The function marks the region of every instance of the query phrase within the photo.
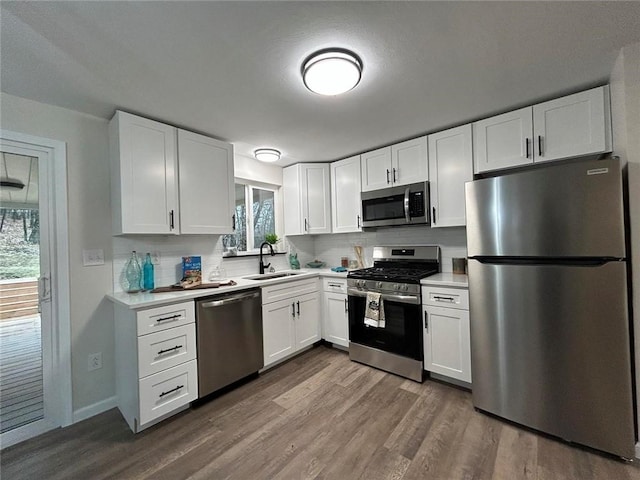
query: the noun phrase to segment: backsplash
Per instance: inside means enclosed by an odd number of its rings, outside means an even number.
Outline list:
[[[113,270],[114,274],[113,285],[114,292],[123,292],[124,269],[133,249],[137,252],[142,261],[146,253],[156,251],[160,253],[160,265],[154,265],[154,278],[156,286],[166,286],[171,285],[179,281],[182,275],[182,257],[193,255],[201,256],[203,276],[203,281],[207,281],[213,267],[220,266],[225,272],[227,277],[232,278],[258,273],[259,267],[259,260],[257,256],[240,257],[222,257],[223,248],[221,235],[180,235],[172,236],[147,235],[131,237],[113,237]],[[272,257],[268,256],[266,262],[271,264],[276,270],[289,269],[288,255],[277,255]],[[310,247],[301,244],[300,249],[301,253]],[[288,247],[285,242],[285,252]],[[304,259],[308,254],[304,253]]]
[[[114,270],[113,287],[114,292],[123,292],[124,274],[127,261],[134,249],[142,262],[146,253],[156,251],[160,253],[160,264],[154,266],[155,286],[166,286],[181,280],[182,256],[201,255],[204,282],[208,279],[213,267],[220,266],[230,279],[258,273],[258,257],[222,257],[223,248],[221,235],[178,235],[174,236],[142,235],[127,237],[123,236],[113,237],[113,266]],[[297,253],[301,267],[305,268],[306,263],[317,258],[327,263],[327,268],[340,265],[341,257],[356,258],[353,247],[359,245],[363,247],[366,266],[372,265],[373,247],[377,245],[440,245],[442,260],[441,268],[442,272],[452,272],[452,257],[466,257],[466,228],[432,229],[428,227],[414,226],[392,228],[360,233],[286,237],[282,249],[287,252]],[[278,255],[266,258],[276,270],[289,269],[288,255]]]
[[[315,236],[315,257],[327,263],[329,267],[340,265],[341,257],[345,256],[351,259],[355,259],[354,246],[358,245],[363,247],[366,266],[371,266],[373,262],[373,247],[379,245],[438,245],[441,249],[441,272],[452,272],[452,258],[467,256],[466,241],[466,228],[462,227],[444,228],[432,228],[421,226],[410,226],[379,229],[375,231],[345,234],[319,235]]]

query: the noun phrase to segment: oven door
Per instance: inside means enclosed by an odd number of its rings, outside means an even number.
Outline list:
[[[349,314],[349,338],[351,342],[375,348],[392,353],[417,360],[423,360],[422,326],[421,303],[419,296],[409,295],[382,295],[385,315],[385,328],[370,327],[364,323],[367,292],[353,288],[348,288]]]

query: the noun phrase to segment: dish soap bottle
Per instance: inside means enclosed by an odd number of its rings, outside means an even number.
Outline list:
[[[154,266],[151,260],[150,253],[147,253],[143,267],[143,282],[144,290],[154,290]]]
[[[141,290],[141,276],[142,271],[137,257],[136,251],[133,251],[130,259],[126,267],[125,274],[128,286],[127,292],[132,293],[137,292]]]

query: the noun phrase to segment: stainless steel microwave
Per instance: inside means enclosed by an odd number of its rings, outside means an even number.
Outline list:
[[[421,182],[408,185],[393,187],[361,193],[363,228],[405,225],[414,225],[419,224],[430,225],[429,190],[429,182]]]

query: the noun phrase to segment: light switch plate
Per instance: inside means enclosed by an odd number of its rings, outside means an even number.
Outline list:
[[[104,265],[105,261],[104,260],[104,249],[94,249],[90,250],[83,250],[83,266],[93,266]]]

